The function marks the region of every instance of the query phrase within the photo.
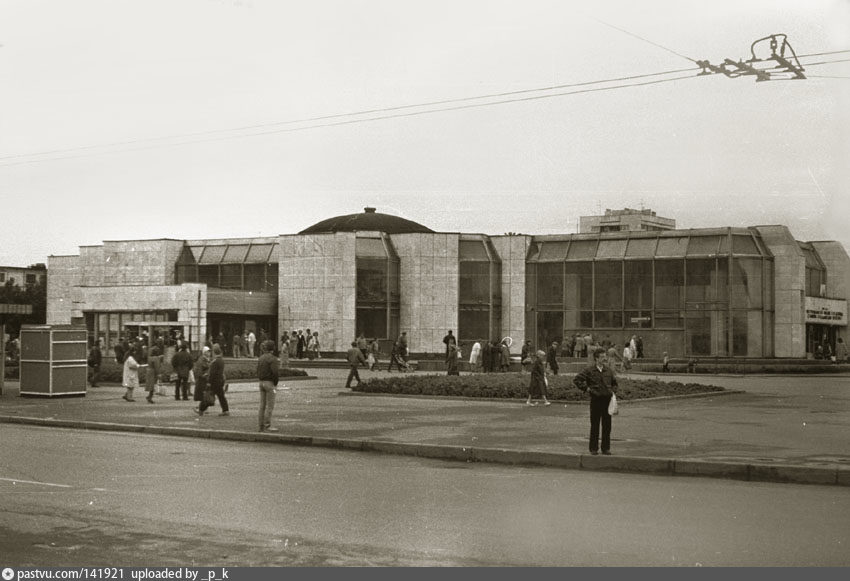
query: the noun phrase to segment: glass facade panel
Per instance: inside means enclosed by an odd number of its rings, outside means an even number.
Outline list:
[[[365,259],[356,259],[356,301],[358,309],[364,305],[362,303],[380,304],[386,309],[388,296],[387,281],[387,260]]]
[[[221,288],[230,289],[242,289],[242,263],[239,264],[222,264],[220,268],[220,284]]]
[[[712,302],[728,303],[727,259],[724,257],[719,260],[711,259],[687,259],[686,264],[686,303],[691,304],[698,304]]]
[[[763,332],[762,311],[751,310],[749,311],[732,311],[732,334],[733,350],[732,355],[745,357],[762,356]]]
[[[242,263],[246,256],[249,248],[249,244],[236,244],[232,245],[228,245],[221,262],[228,263]]]
[[[662,311],[655,311],[655,328],[662,328],[681,329],[684,325],[684,320],[683,311],[678,310],[670,311]]]
[[[592,300],[593,279],[592,274],[592,262],[568,262],[564,264],[565,274],[566,306],[569,307],[583,309],[591,309],[593,305]]]
[[[663,257],[684,257],[686,249],[688,245],[688,237],[676,237],[674,238],[659,238],[657,247],[656,256]]]
[[[357,258],[371,258],[386,259],[387,255],[382,239],[377,238],[356,238],[355,247],[355,254]]]
[[[599,241],[599,244],[597,252],[597,258],[621,258],[624,256],[628,239],[604,239]]]
[[[459,262],[459,302],[461,305],[468,304],[480,304],[489,305],[490,301],[490,266],[489,262]]]
[[[391,305],[398,305],[400,298],[400,275],[399,277],[400,267],[399,262],[393,261],[389,261],[389,283],[390,301]]]
[[[752,236],[744,235],[732,235],[732,250],[733,254],[752,254],[759,255],[760,253]]]
[[[648,310],[627,310],[624,314],[624,323],[626,327],[635,328],[648,328],[652,327],[652,311],[647,309]]]
[[[563,307],[564,303],[564,262],[555,262],[553,263],[538,263],[537,268],[537,304],[542,306]]]
[[[458,336],[460,341],[468,341],[485,340],[489,339],[490,317],[489,310],[483,309],[476,309],[462,308],[459,312],[459,329]]]
[[[624,274],[625,288],[624,305],[626,309],[652,309],[653,263],[649,260],[631,260],[624,262]]]
[[[386,338],[387,334],[387,312],[386,308],[372,308],[358,307],[356,310],[356,328],[365,334],[365,336],[371,338]]]
[[[198,283],[204,283],[211,287],[219,287],[219,266],[217,265],[198,265]]]
[[[596,255],[597,240],[573,240],[570,245],[567,258],[570,260],[583,259],[593,259]]]
[[[605,311],[594,311],[594,328],[623,328],[623,312],[620,310],[607,310]]]
[[[459,240],[459,261],[489,261],[489,258],[482,240]]]
[[[660,260],[655,262],[655,309],[681,309],[684,305],[684,262],[681,260]]]
[[[764,293],[763,297],[764,303],[764,309],[770,311],[774,310],[774,264],[772,260],[765,259],[764,264],[764,279],[763,283],[764,287]]]
[[[545,311],[537,313],[537,346],[549,345],[554,341],[562,342],[564,333],[564,315],[563,311]]]
[[[279,267],[278,263],[266,264],[266,277],[265,290],[269,292],[277,293],[279,286]]]
[[[217,264],[221,262],[227,247],[226,245],[209,245],[204,247],[203,253],[198,261],[199,264]]]
[[[254,291],[263,291],[267,290],[266,285],[266,264],[244,264],[244,289]]]
[[[707,356],[712,354],[711,347],[711,318],[709,312],[705,311],[689,311],[686,317],[686,353],[692,355]]]
[[[762,296],[763,292],[762,277],[762,260],[758,258],[733,258],[732,286],[731,290],[732,296],[732,308],[762,308]]]
[[[175,268],[176,276],[176,284],[198,282],[198,275],[197,266],[193,264],[189,265],[182,265],[178,264]]]
[[[542,246],[538,258],[539,261],[562,261],[566,258],[568,243],[567,241],[547,241],[542,243]]]
[[[601,310],[622,309],[623,292],[622,261],[614,261],[610,262],[595,262],[595,297],[594,308]]]
[[[651,258],[655,256],[658,239],[656,238],[634,238],[636,239],[629,239],[626,254],[627,257],[642,257]]]
[[[714,255],[718,254],[720,243],[720,236],[691,236],[687,252],[688,255]]]
[[[245,263],[265,263],[269,261],[269,255],[274,245],[272,244],[252,244],[245,259]]]

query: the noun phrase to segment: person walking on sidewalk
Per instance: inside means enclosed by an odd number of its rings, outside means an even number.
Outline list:
[[[122,380],[122,384],[126,391],[123,397],[125,401],[131,402],[135,401],[133,398],[133,392],[136,387],[139,387],[139,378],[138,374],[139,364],[135,358],[136,348],[135,342],[132,342],[124,355]]]
[[[214,344],[212,348],[212,353],[213,359],[209,366],[208,383],[207,389],[218,398],[222,411],[219,416],[229,416],[229,407],[225,393],[226,377],[222,349],[218,344]],[[197,411],[199,415],[203,415],[206,410],[212,405],[205,397],[201,403]]]
[[[554,341],[549,348],[547,354],[547,362],[553,374],[554,375],[558,375],[559,369],[559,365],[557,359],[557,354],[558,342]]]
[[[599,439],[600,423],[602,430],[602,439],[601,450],[604,455],[610,455],[610,440],[612,420],[608,412],[608,408],[612,395],[616,392],[617,382],[615,375],[605,363],[605,351],[601,348],[597,348],[593,353],[595,363],[578,374],[574,379],[574,385],[583,392],[590,393],[590,431],[589,450],[591,454],[597,455],[599,450]]]
[[[202,349],[202,353],[194,364],[193,373],[195,380],[193,399],[200,403],[204,401],[205,393],[208,388],[208,383],[210,366],[211,352],[209,347],[205,346]],[[195,408],[195,412],[203,415],[199,408]]]
[[[358,365],[366,365],[366,360],[361,351],[357,347],[357,341],[351,341],[351,347],[347,352],[347,359],[350,366],[350,371],[348,375],[345,387],[349,389],[351,388],[351,382],[354,377],[357,381],[358,386],[361,382],[358,371]]]
[[[163,361],[162,362],[163,357],[158,346],[156,345],[152,347],[148,357],[148,364],[146,372],[146,390],[148,394],[146,399],[150,405],[154,403],[153,398],[155,386],[158,383]]]
[[[189,375],[193,365],[192,358],[188,351],[188,344],[182,343],[178,352],[174,354],[171,360],[171,365],[176,375],[174,396],[175,400],[180,400],[182,392],[182,400],[188,400],[189,390]]]
[[[531,366],[531,376],[528,397],[526,403],[527,406],[535,406],[538,404],[532,400],[540,397],[546,406],[552,405],[547,398],[548,392],[547,386],[548,382],[545,375],[545,369],[546,353],[541,350],[537,351]]]
[[[89,353],[87,360],[87,364],[91,369],[91,376],[90,383],[91,387],[97,387],[97,383],[99,378],[101,363],[102,365],[102,353],[100,348],[99,341],[95,341]]]
[[[260,396],[259,411],[259,432],[278,432],[278,428],[271,426],[271,419],[275,404],[276,394],[276,387],[279,382],[279,361],[272,353],[274,343],[266,342],[260,345],[261,353],[257,365],[257,373],[259,381]]]
[[[459,376],[458,363],[458,349],[455,343],[449,343],[447,347],[446,361],[447,375]]]

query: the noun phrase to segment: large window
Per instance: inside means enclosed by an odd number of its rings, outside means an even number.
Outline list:
[[[621,328],[626,336],[641,330],[656,354],[668,349],[677,355],[720,356],[732,355],[753,357],[772,354],[774,266],[769,252],[755,231],[739,229],[707,229],[701,232],[677,235],[666,231],[655,237],[631,234],[618,238],[602,235],[595,241],[584,237],[569,241],[547,238],[533,244],[527,258],[527,296],[529,307],[526,323],[541,341],[557,334],[602,330],[601,336],[617,336],[616,330]],[[823,283],[822,265],[814,250],[800,245],[807,259],[810,292]]]
[[[356,332],[361,332],[370,338],[385,339],[394,338],[398,335],[399,313],[399,263],[398,258],[389,240],[382,238],[357,238],[355,247],[356,263],[356,295],[355,300]]]
[[[459,240],[458,336],[461,341],[489,340],[499,335],[501,324],[501,264],[492,246],[482,239]],[[563,298],[557,299],[556,295],[562,297],[564,291],[551,288],[552,284],[559,284],[544,267],[542,281],[535,280],[535,288],[547,293],[540,299],[547,303],[554,301],[557,308],[562,308]],[[554,266],[562,270],[563,262],[545,263],[545,267]],[[565,253],[565,248],[558,249],[562,258]],[[548,248],[549,252],[557,249]]]

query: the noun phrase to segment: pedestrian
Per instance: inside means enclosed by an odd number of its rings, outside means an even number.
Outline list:
[[[306,346],[306,341],[302,330],[298,329],[296,355],[297,359],[301,359],[304,357],[304,353]]]
[[[835,363],[845,363],[848,359],[848,348],[846,344],[843,339],[839,337],[836,344],[835,359]]]
[[[669,372],[669,357],[667,352],[663,352],[662,367],[662,372]]]
[[[91,369],[91,379],[90,381],[91,387],[97,387],[97,383],[99,378],[101,363],[102,365],[102,353],[100,347],[99,342],[95,341],[89,353],[87,360],[87,364]]]
[[[403,372],[403,367],[401,359],[400,352],[401,347],[399,342],[397,341],[393,343],[391,351],[390,360],[388,366],[387,373],[391,372],[394,365],[397,367],[399,372]]]
[[[631,363],[633,355],[631,348],[629,343],[625,343],[622,356],[624,369],[627,370],[631,368]]]
[[[548,381],[545,374],[545,364],[546,352],[540,350],[531,355],[533,360],[531,367],[531,377],[528,390],[528,395],[526,403],[527,406],[534,406],[538,405],[533,399],[542,399],[546,406],[552,405],[548,398]]]
[[[240,358],[241,354],[241,346],[242,338],[239,333],[235,333],[233,337],[232,344],[232,354],[234,358]]]
[[[212,360],[209,366],[207,384],[207,388],[212,395],[218,398],[222,411],[218,414],[221,416],[229,416],[229,405],[227,400],[225,391],[226,381],[225,367],[222,350],[218,344],[214,344],[212,348]],[[205,396],[196,410],[197,415],[203,416],[206,410],[213,405]]]
[[[534,351],[532,347],[531,340],[526,340],[523,345],[521,351],[521,364],[523,372],[529,371],[533,363],[533,359]]]
[[[278,428],[271,426],[271,420],[276,398],[276,387],[279,382],[279,361],[271,352],[272,344],[267,342],[260,345],[261,353],[257,365],[257,374],[259,382],[260,395],[259,412],[259,432],[279,432]]]
[[[400,356],[404,363],[405,370],[408,370],[409,350],[407,331],[401,333],[398,340],[399,346],[399,352]]]
[[[470,357],[469,361],[471,370],[475,372],[481,371],[481,357],[482,351],[480,342],[476,341],[473,346],[470,353]]]
[[[501,372],[506,372],[509,370],[510,362],[510,353],[509,348],[507,342],[503,340],[501,344],[500,351],[500,368]]]
[[[380,347],[379,343],[377,339],[372,339],[369,343],[367,349],[368,354],[367,357],[367,362],[370,371],[374,371],[374,370],[379,364],[380,351]]]
[[[617,347],[612,344],[606,351],[606,355],[608,359],[608,365],[618,373],[623,371],[623,361],[622,357],[618,351]]]
[[[457,346],[457,342],[452,330],[448,330],[446,336],[441,340],[445,345],[446,355],[448,355],[448,352],[451,345]]]
[[[458,350],[456,344],[451,343],[447,345],[446,361],[447,375],[459,376],[458,363]]]
[[[358,335],[356,339],[357,346],[363,354],[363,356],[368,358],[368,349],[369,345],[362,331]]]
[[[247,337],[246,341],[248,350],[249,357],[254,358],[254,349],[256,341],[256,337],[253,331],[247,331]]]
[[[154,404],[153,397],[155,387],[159,381],[159,377],[162,369],[163,359],[162,352],[158,346],[154,345],[149,352],[147,360],[146,381],[146,390],[148,394],[146,398],[149,404]]]
[[[320,358],[320,350],[319,335],[317,331],[314,331],[312,335],[308,339],[307,349],[308,355],[309,360]]]
[[[643,341],[642,336],[638,336],[636,340],[636,359],[640,359],[644,358],[643,347]]]
[[[193,369],[193,373],[195,381],[193,400],[199,402],[203,402],[208,386],[209,373],[211,356],[211,351],[209,347],[203,346],[201,354],[195,362]],[[195,408],[197,414],[200,408]]]
[[[290,336],[289,343],[289,356],[291,360],[297,358],[298,336],[298,332],[295,330],[293,330]]]
[[[557,359],[557,354],[558,342],[554,341],[550,346],[548,350],[547,357],[547,362],[551,371],[554,375],[558,375],[559,365]]]
[[[482,369],[484,373],[490,373],[492,366],[491,359],[492,355],[491,342],[489,341],[485,341],[482,346],[481,355],[482,365]]]
[[[192,358],[188,350],[188,344],[183,342],[180,347],[178,352],[173,355],[171,361],[172,370],[176,373],[174,396],[175,400],[180,400],[182,395],[182,400],[188,400],[189,390],[189,375],[193,367],[193,363]]]
[[[605,351],[600,348],[593,352],[595,364],[580,372],[574,379],[574,385],[583,392],[590,393],[590,431],[589,450],[592,455],[597,455],[599,450],[600,423],[601,425],[601,450],[603,455],[611,455],[611,416],[608,412],[609,403],[617,388],[617,381],[615,375],[605,363]]]
[[[636,359],[637,355],[637,339],[636,335],[632,335],[629,341],[629,347],[631,351],[631,359]]]
[[[285,331],[280,345],[279,356],[279,367],[284,368],[288,368],[290,364],[290,352],[291,342],[288,333]],[[262,345],[261,350],[262,352]]]
[[[358,365],[365,365],[366,360],[361,351],[357,347],[357,342],[352,340],[351,347],[347,352],[347,358],[350,368],[345,387],[349,389],[351,388],[351,380],[356,378],[358,387],[361,382],[358,371]]]
[[[131,402],[135,401],[133,398],[133,392],[136,387],[139,387],[139,378],[138,374],[139,364],[136,358],[136,345],[133,341],[129,346],[124,355],[122,380],[122,384],[126,391],[123,397],[125,401]]]
[[[584,343],[583,345],[583,338],[578,334],[575,335],[573,354],[573,358],[578,358],[582,357]]]

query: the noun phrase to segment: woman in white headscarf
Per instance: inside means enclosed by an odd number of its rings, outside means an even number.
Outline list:
[[[481,361],[481,346],[480,342],[475,342],[471,350],[469,362],[472,371],[480,371]]]

